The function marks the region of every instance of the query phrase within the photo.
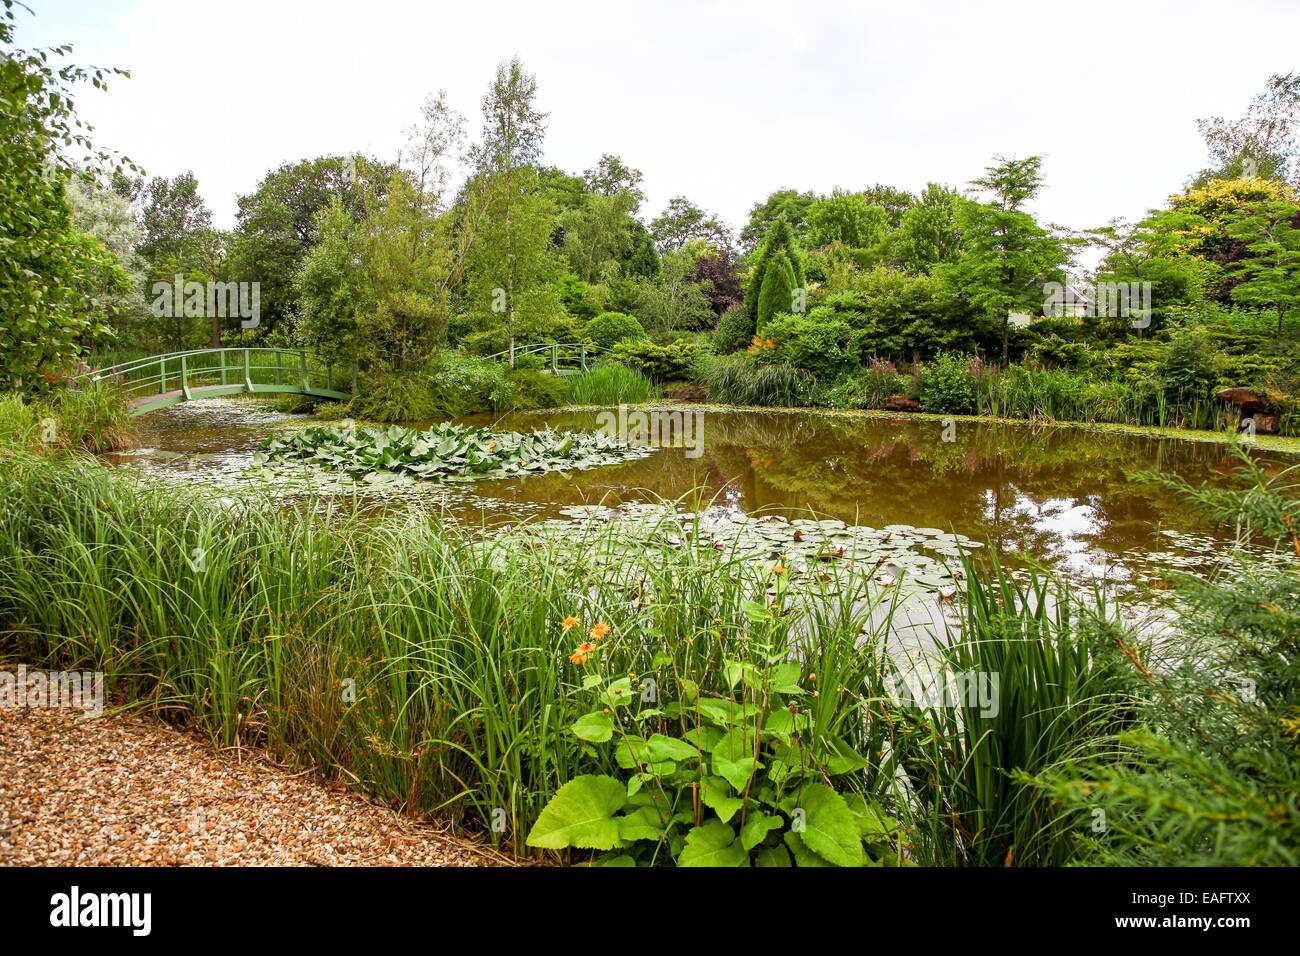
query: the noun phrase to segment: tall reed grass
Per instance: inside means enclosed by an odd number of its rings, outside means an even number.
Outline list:
[[[657,676],[662,688],[686,674],[704,694],[728,694],[725,662],[758,654],[744,640],[748,624],[742,605],[764,591],[751,562],[706,549],[657,549],[643,561],[630,561],[610,531],[595,532],[576,553],[520,533],[488,543],[462,538],[422,511],[380,520],[349,506],[295,510],[250,500],[223,507],[183,491],[140,488],[91,463],[24,462],[6,466],[0,487],[0,647],[49,668],[104,670],[112,693],[204,731],[222,748],[258,746],[373,793],[413,814],[441,813],[480,830],[498,808],[507,812],[507,844],[526,832],[559,786],[580,773],[618,769],[567,731],[578,711],[582,672],[567,661],[581,632],[602,619],[613,628],[601,667],[608,673]],[[859,712],[858,685],[882,666],[879,654],[861,638],[868,621],[849,594],[825,593],[814,617],[792,617],[777,629],[778,651],[802,662],[804,685],[822,688],[814,718],[828,724]],[[590,573],[598,561],[621,571],[616,580]],[[880,747],[864,725],[854,745]],[[583,623],[571,634],[562,625],[570,615]],[[886,783],[861,776],[859,787]]]
[[[656,390],[652,382],[639,372],[619,364],[608,364],[568,377],[569,399],[572,403],[582,405],[611,405],[647,402],[654,398]]]

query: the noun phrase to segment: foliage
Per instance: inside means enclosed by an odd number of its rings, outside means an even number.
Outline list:
[[[933,364],[921,372],[918,391],[918,397],[924,411],[938,413],[968,414],[974,412],[976,407],[976,392],[968,357],[957,353],[945,352],[937,356]]]
[[[667,679],[634,685],[632,676],[606,672],[599,664],[608,646],[625,638],[598,623],[570,656],[584,672],[583,695],[591,709],[569,726],[572,735],[612,754],[620,774],[582,775],[564,784],[542,811],[526,839],[529,846],[557,850],[573,847],[603,851],[601,865],[758,866],[857,866],[901,863],[898,825],[853,788],[853,777],[867,762],[841,734],[854,734],[855,707],[814,702],[800,681],[802,665],[787,660],[785,625],[776,623],[789,581],[782,568],[774,575],[777,598],[772,607],[749,600],[741,605],[750,625],[736,655],[721,658],[725,691],[708,691],[704,673],[677,667],[685,656],[669,642],[656,651],[650,666]],[[844,695],[847,689],[831,684],[835,694]]]
[[[640,403],[653,399],[655,391],[654,383],[641,372],[621,364],[609,364],[571,376],[569,383],[569,395],[572,403],[582,405],[611,405]]]
[[[654,382],[661,382],[684,379],[707,350],[706,345],[686,339],[678,339],[666,345],[659,345],[647,340],[623,342],[614,347],[609,357],[611,361],[624,365],[639,372]]]
[[[92,147],[85,127],[76,116],[71,89],[87,79],[97,88],[104,88],[106,75],[123,71],[87,70],[71,64],[53,65],[70,54],[70,46],[31,51],[12,48],[15,13],[22,5],[6,0],[0,19],[0,43],[6,47],[0,62],[0,162],[3,178],[0,187],[0,377],[4,384],[34,395],[44,387],[39,371],[60,372],[69,370],[81,347],[110,332],[99,296],[124,296],[131,289],[125,271],[101,240],[74,229],[64,187],[72,168],[68,153],[77,148],[85,151],[82,168],[95,168],[108,161],[109,155]]]
[[[1028,778],[1111,752],[1127,706],[1117,672],[1119,651],[1102,643],[1114,623],[1096,612],[1075,619],[1076,604],[1066,586],[1035,576],[1021,586],[995,563],[987,576],[965,563],[968,582],[959,639],[945,651],[939,680],[953,680],[957,689],[954,705],[925,698],[913,709],[900,706],[902,759],[922,807],[918,814],[931,837],[926,847],[939,855],[925,862],[979,866],[1062,865],[1076,857],[1078,835],[1091,820],[1082,809],[1063,811]]]
[[[720,318],[713,334],[712,340],[715,351],[720,354],[731,354],[747,347],[756,332],[756,324],[742,306],[733,306]]]
[[[1022,160],[999,158],[998,164],[987,169],[986,175],[971,183],[990,196],[987,202],[966,201],[961,205],[958,220],[966,247],[964,254],[946,270],[964,296],[1000,330],[1003,363],[1009,360],[1010,314],[1016,312],[1036,313],[1041,309],[1043,282],[1064,279],[1062,269],[1069,257],[1062,242],[1024,210],[1025,203],[1036,196],[1042,187],[1041,157],[1032,156]]]
[[[340,470],[368,481],[379,481],[385,471],[436,481],[459,476],[498,477],[543,473],[566,467],[578,467],[585,458],[617,456],[618,439],[598,433],[557,433],[546,430],[531,433],[495,432],[485,428],[444,422],[423,431],[392,426],[386,428],[310,427],[287,438],[269,437],[263,446],[268,459],[304,460],[325,470]]]
[[[516,409],[556,408],[564,405],[569,401],[571,384],[568,378],[541,370],[516,368],[506,372],[506,379],[511,393],[510,408]]]
[[[808,371],[820,378],[830,380],[860,367],[862,333],[847,322],[828,315],[829,309],[819,308],[805,314],[777,314],[763,328],[763,337],[775,340],[776,346],[771,355]]]
[[[1134,675],[1145,689],[1135,725],[1121,737],[1122,749],[1111,760],[1084,760],[1043,777],[1048,793],[1081,812],[1101,814],[1106,826],[1095,839],[1096,862],[1105,865],[1179,866],[1296,866],[1297,861],[1300,779],[1300,581],[1300,544],[1295,535],[1300,513],[1290,469],[1270,477],[1240,448],[1239,486],[1229,489],[1197,488],[1177,476],[1147,474],[1139,477],[1183,494],[1188,505],[1213,521],[1278,540],[1281,563],[1266,566],[1239,553],[1222,577],[1208,580],[1179,572],[1168,573],[1175,599],[1169,602],[1170,624],[1179,637],[1173,661],[1139,648],[1131,635],[1116,633],[1112,644],[1130,659]]]
[[[583,329],[584,336],[599,347],[612,348],[619,343],[629,340],[642,339],[646,337],[645,330],[639,321],[633,316],[617,312],[604,312],[587,322]]]
[[[40,398],[28,399],[16,392],[0,394],[0,455],[17,451],[35,454],[63,451],[86,452],[94,454],[126,448],[132,436],[130,412],[120,392],[112,386],[84,393],[61,387],[46,392]]]
[[[766,298],[769,310],[766,317],[777,311],[791,311],[793,307],[791,293],[796,288],[803,288],[806,283],[805,256],[791,226],[784,218],[777,217],[749,259],[749,272],[743,304],[748,318],[755,323],[756,329],[761,331],[763,326],[761,304],[764,300],[764,287],[770,288]]]
[[[697,375],[708,388],[711,399],[723,404],[766,407],[796,407],[807,404],[815,381],[810,375],[787,364],[757,363],[746,354],[704,358],[697,367]]]

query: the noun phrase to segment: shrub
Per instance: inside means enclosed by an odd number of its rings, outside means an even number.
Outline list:
[[[585,336],[596,345],[605,348],[612,348],[619,343],[628,340],[646,338],[645,330],[639,321],[633,316],[618,312],[605,312],[587,322],[583,330]]]
[[[754,321],[741,306],[729,308],[720,318],[712,337],[714,351],[723,355],[735,353],[747,347],[755,334],[756,326]]]
[[[454,416],[511,408],[514,400],[514,385],[509,376],[509,366],[501,361],[490,360],[448,351],[435,356],[426,366],[423,374],[441,415]]]
[[[918,384],[918,396],[924,411],[938,413],[969,414],[976,410],[976,396],[974,378],[970,371],[968,357],[957,353],[945,352],[939,354],[932,365],[922,370]]]
[[[112,387],[82,392],[64,387],[47,393],[40,399],[26,402],[18,393],[0,397],[0,445],[31,451],[40,451],[49,449],[82,451],[96,454],[126,447],[131,437],[131,414],[122,394]]]
[[[1121,738],[1118,753],[1045,776],[1052,796],[1082,815],[1103,813],[1109,825],[1094,841],[1101,865],[1182,866],[1296,866],[1300,861],[1300,817],[1294,810],[1300,785],[1300,614],[1300,543],[1294,538],[1300,511],[1293,469],[1270,477],[1242,449],[1236,449],[1242,470],[1235,489],[1195,487],[1179,476],[1146,474],[1137,477],[1181,494],[1187,507],[1222,527],[1245,529],[1279,545],[1272,561],[1259,561],[1236,549],[1228,566],[1209,579],[1178,571],[1165,572],[1177,597],[1169,606],[1173,659],[1160,660],[1151,648],[1142,664],[1133,634],[1115,633],[1111,642],[1134,661],[1133,678],[1145,690],[1135,709],[1136,722]]]
[[[688,377],[693,366],[707,350],[705,345],[685,339],[678,339],[667,345],[659,345],[646,339],[619,343],[612,350],[610,359],[637,371],[656,382],[680,379]]]
[[[417,374],[389,372],[364,373],[359,377],[358,394],[350,401],[349,410],[352,415],[363,420],[388,423],[421,421],[439,417],[443,408],[434,397],[427,379]]]
[[[505,374],[510,390],[509,407],[516,409],[547,408],[555,408],[566,404],[569,399],[569,387],[564,377],[535,370],[517,368]]]
[[[830,382],[820,380],[812,391],[812,404],[823,407],[838,408],[881,409],[889,397],[903,391],[904,383],[892,362],[875,359],[868,368],[845,374]]]
[[[861,366],[861,334],[844,320],[834,318],[832,311],[820,306],[805,314],[782,313],[772,317],[764,327],[763,336],[776,341],[776,354],[797,367],[810,371],[820,379],[830,381]]]

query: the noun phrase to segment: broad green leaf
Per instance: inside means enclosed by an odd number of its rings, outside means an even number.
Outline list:
[[[800,867],[829,867],[833,865],[808,848],[798,832],[786,831],[784,837],[786,844],[793,854],[796,865]]]
[[[623,816],[617,818],[620,838],[624,841],[631,842],[638,840],[651,840],[658,841],[664,833],[664,829],[660,815],[653,807],[643,807]]]
[[[619,825],[614,816],[625,804],[627,799],[624,783],[612,777],[601,775],[582,775],[564,784],[542,811],[527,838],[526,845],[548,849],[575,847],[598,849],[612,849],[619,846]]]
[[[769,832],[784,825],[785,821],[780,815],[757,812],[748,816],[741,829],[740,840],[743,847],[748,851],[762,843],[766,838]]]
[[[802,809],[803,829],[797,833],[808,848],[832,864],[847,867],[864,865],[865,858],[857,823],[845,799],[827,785],[808,781],[803,786],[795,804],[791,808],[792,815]]]
[[[748,855],[742,846],[736,842],[735,834],[731,827],[719,820],[709,820],[701,826],[692,828],[686,835],[686,844],[677,861],[679,866],[706,867],[748,867]]]
[[[650,761],[659,761],[668,760],[681,761],[700,758],[700,752],[695,746],[685,741],[656,733],[649,736],[647,749]]]
[[[581,739],[596,743],[604,743],[612,738],[614,730],[614,725],[611,715],[598,711],[587,714],[575,721],[571,728],[572,732]]]
[[[731,787],[723,778],[716,776],[707,776],[700,782],[700,799],[703,804],[714,811],[723,822],[729,821],[744,805],[744,800],[737,796],[732,795]]]
[[[783,845],[773,847],[765,847],[759,851],[756,863],[756,867],[791,867],[792,865],[789,853]]]
[[[743,792],[751,775],[761,764],[752,756],[748,740],[742,728],[735,728],[715,745],[711,753],[713,773],[724,778],[739,792]]]

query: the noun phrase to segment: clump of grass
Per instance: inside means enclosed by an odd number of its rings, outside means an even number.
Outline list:
[[[815,381],[810,374],[788,365],[755,362],[747,355],[711,357],[700,364],[697,374],[707,387],[712,400],[725,404],[766,407],[797,407],[808,403]]]
[[[655,387],[650,380],[639,372],[619,364],[608,364],[571,376],[569,380],[569,396],[572,403],[582,405],[611,405],[640,403],[649,401],[655,396]]]
[[[1034,574],[1024,585],[1011,578],[992,555],[990,569],[981,571],[964,561],[967,587],[956,640],[939,651],[938,674],[960,678],[952,698],[896,708],[901,727],[901,758],[913,787],[920,853],[928,864],[987,866],[1062,865],[1074,858],[1091,821],[1086,814],[1064,810],[1030,778],[1083,759],[1098,758],[1113,752],[1130,703],[1121,689],[1119,653],[1099,635],[1113,627],[1102,597],[1095,594],[1090,613],[1081,614],[1066,585]],[[970,692],[979,683],[993,691],[988,699]]]
[[[109,388],[83,392],[64,389],[35,400],[29,400],[15,393],[0,396],[0,448],[38,453],[54,450],[66,450],[99,453],[127,447],[132,436],[130,411],[118,389]]]

